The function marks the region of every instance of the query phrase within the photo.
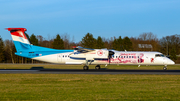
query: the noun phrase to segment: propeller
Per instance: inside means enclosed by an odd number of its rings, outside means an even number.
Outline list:
[[[109,64],[110,64],[110,60],[112,57],[112,55],[116,54],[112,51],[109,51],[108,60],[109,60]]]

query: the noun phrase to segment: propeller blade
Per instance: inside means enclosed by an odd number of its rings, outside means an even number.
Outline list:
[[[111,56],[115,54],[113,51],[109,51],[109,56]]]
[[[108,57],[109,63],[110,65],[110,61],[112,57],[112,55],[116,54],[112,51],[109,51],[109,56]]]

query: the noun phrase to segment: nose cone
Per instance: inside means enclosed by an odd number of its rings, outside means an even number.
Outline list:
[[[176,63],[175,62],[169,59],[168,62],[168,64],[172,65]]]

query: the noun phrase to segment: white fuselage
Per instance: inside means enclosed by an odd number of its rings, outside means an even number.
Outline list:
[[[74,52],[69,52],[65,53],[55,54],[43,56],[32,58],[34,59],[47,62],[61,64],[86,64],[86,61],[90,61],[91,63],[89,64],[126,64],[145,65],[170,65],[174,64],[174,62],[168,58],[162,55],[162,53],[158,52],[133,52],[117,51],[113,51],[116,53],[111,57],[110,62],[108,58],[100,58],[96,59],[96,58],[91,59],[85,58],[81,58],[80,59],[77,54],[77,56],[78,58],[74,57],[71,57],[71,54],[74,54]],[[162,56],[158,56],[159,55],[160,55]]]

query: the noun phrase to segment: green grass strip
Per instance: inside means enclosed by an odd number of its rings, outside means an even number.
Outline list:
[[[90,101],[98,100],[102,101],[117,100],[158,100],[156,101],[163,100],[179,100],[180,98],[179,93],[180,95],[180,75],[96,75],[74,74],[0,74],[0,101],[5,100],[13,101],[14,100],[33,100],[37,101],[41,100],[52,101],[56,100],[57,101],[86,100]]]
[[[83,69],[83,66],[85,65],[66,65],[50,64],[0,64],[0,69],[29,69],[33,67],[43,67],[45,69]],[[123,69],[128,69],[141,70],[139,69],[148,70],[163,70],[164,65],[163,67],[163,65],[159,66],[149,66],[143,65],[139,67],[137,66],[139,65],[108,65],[106,68],[105,65],[101,65],[101,68],[104,69],[120,69],[125,70]],[[167,70],[180,70],[180,65],[170,65],[166,67],[169,69]],[[89,69],[95,69],[95,66],[97,65],[89,65]]]

